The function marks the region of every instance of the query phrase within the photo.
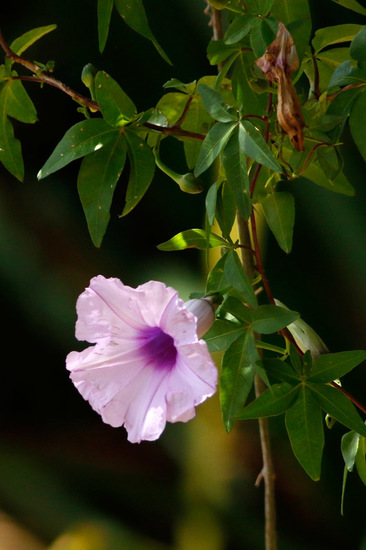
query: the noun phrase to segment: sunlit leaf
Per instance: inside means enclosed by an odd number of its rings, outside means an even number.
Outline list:
[[[293,233],[295,218],[295,202],[292,194],[285,192],[274,192],[265,196],[261,203],[266,220],[278,243],[284,252],[289,253],[292,248]]]
[[[113,128],[102,119],[98,118],[90,118],[76,124],[67,131],[39,172],[37,178],[41,179],[62,168],[74,160],[80,158],[101,148],[111,140],[117,137],[119,130]]]
[[[182,250],[188,248],[196,248],[202,250],[219,246],[224,246],[228,244],[226,240],[213,233],[207,234],[203,229],[191,229],[179,233],[167,241],[157,246],[158,250],[169,251]]]
[[[104,50],[108,36],[112,10],[114,4],[114,0],[98,0],[98,4],[97,8],[98,12],[98,31],[99,51],[102,53]]]
[[[259,359],[252,330],[249,330],[233,342],[224,354],[220,379],[220,399],[224,425],[226,429],[229,433],[235,420],[234,415],[240,408],[244,406],[253,385],[256,363]]]
[[[364,15],[366,15],[366,8],[362,6],[355,0],[334,0],[332,1],[336,3],[357,13]]]
[[[78,174],[78,178],[77,182],[79,195],[83,208],[87,222],[90,235],[95,246],[100,247],[109,222],[110,216],[110,208],[115,188],[124,166],[126,157],[126,143],[123,134],[116,139],[111,141],[102,148],[84,157]]]
[[[125,200],[126,202],[121,216],[125,216],[133,210],[143,197],[150,185],[155,171],[155,158],[150,148],[142,138],[138,136],[135,132],[126,130],[125,135],[128,147],[128,154],[130,165],[130,175]]]
[[[48,25],[40,27],[28,31],[13,41],[10,45],[11,50],[18,55],[20,55],[33,44],[38,40],[50,32],[56,29],[58,25]]]
[[[292,449],[298,461],[310,477],[314,480],[319,480],[321,472],[321,465],[324,443],[323,415],[320,407],[316,402],[310,392],[306,387],[302,387],[294,404],[287,411],[285,417],[286,426]]]
[[[358,32],[362,29],[362,25],[355,24],[346,24],[336,25],[319,29],[315,33],[312,44],[316,54],[325,47],[339,43],[348,42],[352,41]]]
[[[115,4],[118,12],[129,27],[130,27],[135,31],[152,42],[158,52],[167,63],[171,64],[171,62],[166,54],[157,41],[149,25],[145,10],[143,5],[142,0],[115,0]]]

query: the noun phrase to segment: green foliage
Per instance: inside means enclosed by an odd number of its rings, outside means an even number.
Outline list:
[[[225,429],[229,432],[236,420],[284,415],[287,432],[296,458],[312,480],[319,480],[324,443],[324,414],[353,431],[342,439],[342,450],[348,472],[356,465],[361,480],[366,481],[365,450],[366,427],[347,393],[334,383],[366,359],[365,351],[330,353],[321,338],[295,313],[273,299],[261,260],[260,240],[255,229],[255,212],[260,209],[279,246],[287,255],[292,251],[295,219],[294,187],[314,184],[350,198],[356,193],[344,171],[342,139],[348,124],[352,138],[362,157],[366,160],[365,114],[366,110],[366,27],[356,21],[313,30],[308,0],[210,0],[209,4],[222,14],[224,27],[222,36],[207,45],[207,58],[217,74],[200,76],[196,81],[185,83],[174,77],[164,84],[161,99],[142,113],[113,76],[87,63],[82,70],[81,79],[93,101],[78,94],[71,94],[84,118],[68,129],[40,170],[37,178],[44,179],[74,161],[80,160],[77,188],[93,245],[100,247],[109,224],[111,207],[122,172],[127,172],[124,204],[121,208],[121,217],[127,216],[139,203],[153,181],[156,166],[177,184],[176,192],[195,194],[207,189],[205,200],[205,228],[186,229],[159,245],[159,251],[175,251],[193,248],[204,252],[211,262],[211,248],[219,249],[221,253],[208,274],[206,288],[207,295],[219,294],[222,302],[217,311],[216,322],[204,337],[211,352],[221,352],[220,399]],[[16,178],[22,182],[24,173],[21,144],[14,131],[13,121],[29,124],[37,122],[37,110],[20,75],[15,71],[16,57],[9,55],[0,68],[0,162]],[[151,29],[142,0],[97,0],[99,51],[104,52],[114,7],[129,27],[151,42],[165,61],[170,62]],[[278,53],[277,69],[286,83],[279,87],[280,78],[270,81],[255,62],[276,38],[279,20],[292,35],[300,62],[289,87],[289,52],[294,53],[291,44]],[[294,121],[294,102],[292,93],[297,96],[304,118],[304,150],[295,151],[280,121],[281,111],[289,124]],[[182,175],[163,161],[164,140],[179,140],[187,167]],[[12,42],[10,48],[19,56],[38,40],[55,29],[55,24],[30,30]],[[50,81],[53,63],[29,62],[24,58],[20,64],[33,72],[34,82],[49,83],[66,91],[55,78]],[[366,10],[355,0],[332,0],[355,14],[366,15]],[[260,376],[268,388],[248,404],[255,376]],[[236,220],[248,229],[248,238],[233,236]],[[286,339],[283,349],[277,345],[277,338]]]

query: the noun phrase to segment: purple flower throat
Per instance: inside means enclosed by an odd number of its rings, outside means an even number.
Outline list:
[[[140,337],[141,344],[140,351],[149,364],[153,363],[155,367],[161,370],[171,370],[174,366],[176,361],[177,353],[173,338],[169,335],[163,332],[160,327],[149,327],[143,331]]]

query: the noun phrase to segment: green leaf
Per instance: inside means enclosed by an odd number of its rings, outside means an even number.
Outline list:
[[[258,18],[257,24],[253,26],[250,36],[250,43],[254,54],[256,58],[261,57],[265,52],[270,43],[273,42],[276,37],[278,26],[277,20],[273,18]]]
[[[356,35],[352,41],[350,47],[350,54],[352,58],[360,62],[366,61],[366,26],[364,26]]]
[[[255,127],[255,126],[245,119],[239,126],[239,140],[240,146],[245,154],[257,161],[258,163],[263,165],[276,172],[283,172],[281,167],[274,157],[270,149],[262,135]]]
[[[219,246],[226,246],[229,244],[223,238],[213,233],[207,234],[203,229],[191,229],[179,233],[167,241],[157,246],[157,249],[164,251],[172,251],[181,250],[189,248],[196,248],[200,250],[205,250],[208,248],[213,248]]]
[[[286,427],[294,454],[301,465],[312,479],[316,481],[320,479],[321,469],[321,463],[324,445],[324,438],[323,417],[321,408],[313,398],[310,391],[306,387],[302,387],[297,399],[295,403],[288,410],[285,417]]]
[[[118,126],[122,125],[136,116],[137,112],[136,106],[133,102],[112,77],[103,71],[99,71],[96,76],[96,97],[98,102],[104,119],[112,126]]]
[[[361,84],[366,83],[366,72],[364,67],[353,66],[350,60],[346,60],[337,67],[333,73],[331,77],[329,82],[328,89],[344,86],[351,84]]]
[[[221,95],[217,91],[210,87],[204,84],[200,84],[197,89],[200,96],[206,109],[213,119],[223,123],[228,122],[236,121],[237,117],[230,112]]]
[[[20,55],[33,44],[38,40],[50,32],[56,29],[58,25],[48,25],[32,29],[33,30],[28,31],[13,41],[10,45],[11,50],[18,55]]]
[[[130,165],[130,175],[125,200],[126,202],[121,217],[125,216],[133,210],[143,197],[150,185],[154,175],[155,167],[155,158],[150,148],[143,139],[138,136],[135,132],[126,130],[125,135],[128,146],[128,154]]]
[[[220,315],[224,314],[224,315],[228,313],[242,323],[246,325],[251,324],[251,310],[245,305],[244,305],[242,301],[234,297],[229,295],[226,299],[222,304],[220,308]]]
[[[206,196],[205,203],[206,210],[208,222],[211,226],[214,224],[215,218],[217,199],[218,182],[214,182],[211,186],[208,191]]]
[[[230,186],[224,181],[219,188],[217,193],[216,210],[216,219],[220,228],[222,235],[225,239],[230,239],[230,235],[236,218],[237,211],[234,194],[233,193]]]
[[[278,359],[264,359],[262,362],[263,367],[267,373],[269,375],[273,377],[282,382],[286,382],[293,385],[297,385],[301,380],[296,370],[287,363]]]
[[[150,28],[142,0],[115,0],[115,5],[119,14],[129,27],[130,27],[135,31],[152,42],[158,52],[167,63],[171,64],[171,62],[166,54],[157,41]]]
[[[355,459],[356,469],[357,467],[357,472],[362,482],[366,485],[366,456],[365,458],[366,450],[366,441],[364,437],[360,437],[359,444],[357,452]]]
[[[265,114],[266,110],[267,98],[267,94],[259,94],[253,90],[251,84],[254,78],[251,68],[255,62],[255,58],[253,52],[239,49],[236,54],[236,58],[232,65],[232,86],[233,94],[237,102],[240,106],[240,110],[243,115],[256,113]]]
[[[240,147],[239,140],[239,127],[234,131],[229,140],[222,153],[222,158],[226,176],[226,179],[234,195],[237,208],[244,220],[248,220],[251,214],[252,206],[250,196],[250,185],[247,170],[247,164],[245,155]]]
[[[101,54],[104,50],[108,36],[112,10],[114,4],[114,0],[98,0],[97,12],[98,14],[98,34],[99,50]]]
[[[219,292],[231,286],[227,279],[225,273],[225,265],[227,258],[227,254],[224,254],[218,261],[212,269],[209,274],[207,279],[206,288],[206,293]],[[209,235],[212,236],[212,233]]]
[[[252,326],[255,331],[261,334],[271,334],[277,332],[299,318],[299,313],[274,305],[262,305],[251,311],[252,322]]]
[[[33,123],[37,121],[37,112],[32,101],[26,91],[21,81],[19,80],[8,80],[1,85],[1,90],[2,100],[4,103],[4,108],[8,115],[24,123]]]
[[[233,250],[228,252],[226,261],[224,269],[226,278],[233,288],[243,295],[245,299],[248,303],[254,307],[257,305],[257,299],[255,294],[251,283],[248,276],[245,271],[239,258],[237,253]]]
[[[358,450],[360,437],[362,437],[357,433],[352,431],[343,435],[341,441],[341,450],[344,461],[348,471],[352,471],[354,467],[356,455]]]
[[[232,122],[226,123],[217,122],[212,126],[202,143],[194,172],[195,176],[198,176],[208,169],[224,148],[237,124]]]
[[[349,351],[320,355],[314,363],[309,377],[307,381],[319,383],[325,383],[330,382],[342,377],[366,359],[366,351]]]
[[[361,154],[366,162],[366,134],[365,130],[364,117],[366,106],[366,93],[362,93],[355,102],[352,107],[352,108],[349,120],[351,133],[354,140]]]
[[[2,90],[0,93],[0,161],[9,172],[20,181],[23,181],[24,175],[24,167],[20,142],[14,135],[13,126],[7,115],[6,106],[6,97]]]
[[[96,247],[100,247],[110,219],[110,208],[115,188],[124,166],[126,158],[126,141],[122,134],[102,148],[84,157],[79,171],[77,183],[80,198],[86,218],[90,235],[93,242]]]
[[[239,41],[246,36],[257,23],[258,19],[258,15],[244,14],[246,15],[241,15],[235,18],[230,25],[227,30],[224,37],[224,42],[227,44],[233,44]]]
[[[254,339],[253,332],[249,329],[245,334],[241,336],[233,342],[225,353],[223,358],[222,367],[220,378],[220,399],[224,425],[227,432],[229,433],[235,420],[234,416],[237,411],[244,406],[253,385],[255,370],[255,365],[259,358]]]
[[[310,383],[306,385],[312,390],[314,397],[322,408],[332,417],[345,426],[361,435],[366,436],[366,426],[357,412],[352,403],[340,390],[328,385]]]
[[[314,49],[316,54],[317,53],[324,48],[338,43],[348,42],[352,41],[358,32],[362,29],[362,25],[354,24],[340,24],[342,25],[337,25],[323,28],[316,31],[312,43]]]
[[[188,111],[181,126],[182,129],[201,134],[206,134],[208,128],[212,122],[212,119],[204,107],[201,97],[196,93],[192,98]],[[184,140],[184,149],[187,166],[191,171],[194,167],[198,158],[201,146],[201,142],[198,140]]]
[[[292,194],[285,192],[274,192],[265,196],[261,203],[266,220],[279,245],[285,253],[290,253],[292,247],[293,233],[295,218],[295,202]]]
[[[343,172],[340,172],[336,178],[332,181],[330,181],[321,168],[316,162],[311,162],[303,173],[302,172],[301,178],[307,179],[318,185],[323,187],[329,190],[348,196],[354,196],[355,192],[354,188],[351,184],[346,177]]]
[[[366,8],[365,8],[359,4],[356,0],[334,0],[332,1],[336,3],[357,13],[364,15],[366,15]]]
[[[80,158],[101,148],[118,135],[119,131],[113,128],[102,119],[98,118],[90,118],[76,124],[69,129],[58,144],[51,155],[38,173],[38,179],[42,179],[54,172],[62,168],[74,160]]]
[[[203,338],[206,342],[209,350],[211,353],[228,349],[228,348],[239,336],[243,334],[243,326],[233,322],[227,320],[217,319],[212,326],[209,331],[205,334]]]
[[[248,405],[241,411],[235,414],[236,419],[245,420],[276,416],[283,414],[292,406],[300,390],[300,384],[295,386],[284,382],[281,384],[275,384],[266,390],[256,399]]]

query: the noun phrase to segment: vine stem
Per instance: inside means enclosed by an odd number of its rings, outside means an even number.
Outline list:
[[[275,475],[271,447],[268,418],[258,418],[263,466],[261,472],[257,478],[256,485],[264,481],[265,536],[265,550],[277,550],[276,508],[275,495]],[[237,223],[241,246],[241,255],[243,267],[251,279],[257,269],[261,273],[263,285],[271,302],[274,303],[268,282],[265,276],[259,249],[254,210],[252,210],[251,222],[254,247],[252,245],[249,224],[240,214],[237,214]],[[223,33],[221,11],[216,9],[212,6],[207,1],[207,6],[205,13],[211,15],[210,24],[213,28],[213,33],[214,39],[219,39],[223,38]],[[256,374],[254,384],[256,397],[258,397],[264,392],[264,384],[261,378]],[[252,184],[251,190],[254,191],[254,187],[262,166],[258,165],[255,176],[255,180]],[[272,108],[272,94],[269,94],[269,98],[267,108],[267,116]],[[268,117],[266,117],[265,139],[268,140],[269,132],[269,124]],[[254,254],[255,256],[257,265],[254,264]]]

